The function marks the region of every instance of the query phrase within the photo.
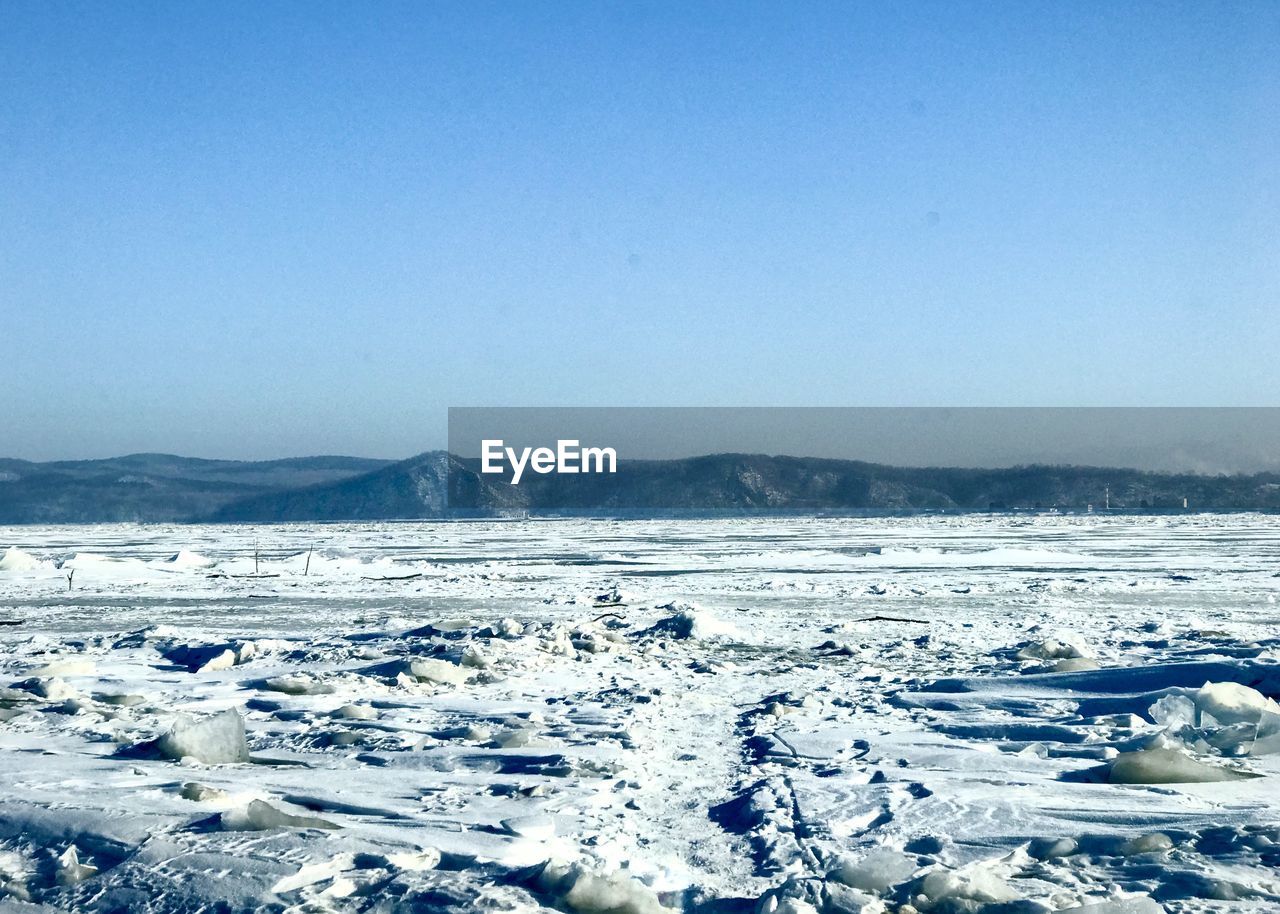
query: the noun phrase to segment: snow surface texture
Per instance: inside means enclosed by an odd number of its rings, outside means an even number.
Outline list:
[[[921,520],[793,520],[0,528],[0,911],[537,911],[600,912],[1002,914],[1280,911],[1280,525],[1268,517],[1219,518],[944,518]]]

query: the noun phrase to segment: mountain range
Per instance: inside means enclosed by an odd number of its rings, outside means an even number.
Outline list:
[[[125,521],[148,522],[178,522],[204,519],[226,505],[262,494],[323,485],[374,471],[390,461],[324,456],[256,462],[197,459],[161,454],[137,454],[101,460],[38,462],[0,458],[0,523],[77,523]]]
[[[331,521],[529,515],[685,516],[737,514],[885,514],[1035,511],[1150,513],[1280,511],[1280,474],[1224,475],[1170,474],[1124,469],[1068,466],[1027,466],[993,469],[893,467],[856,461],[745,454],[718,454],[667,461],[619,461],[616,476],[526,476],[518,487],[479,472],[476,462],[434,450],[399,462],[347,457],[312,457],[259,462],[205,460],[148,453],[104,460],[39,463],[0,458],[0,523]]]

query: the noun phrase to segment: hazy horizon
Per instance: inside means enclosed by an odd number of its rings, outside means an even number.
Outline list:
[[[546,445],[560,438],[577,438],[585,444],[614,446],[622,459],[670,459],[728,453],[855,460],[901,467],[1003,468],[1026,465],[1062,465],[1212,474],[1280,472],[1280,408],[782,408],[778,407],[570,408],[486,408],[451,409],[448,438],[398,455],[286,453],[262,457],[154,451],[55,458],[45,462],[108,459],[147,454],[218,460],[277,460],[337,456],[396,462],[432,450],[476,457],[481,438],[502,437],[512,444]],[[17,454],[0,454],[0,458],[29,459]]]

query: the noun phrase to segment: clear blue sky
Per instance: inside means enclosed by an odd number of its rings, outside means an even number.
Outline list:
[[[447,405],[1273,405],[1280,371],[1280,3],[451,3],[8,3],[0,5],[0,453],[41,459],[155,450],[207,456],[262,457],[329,452],[396,457],[443,444]]]

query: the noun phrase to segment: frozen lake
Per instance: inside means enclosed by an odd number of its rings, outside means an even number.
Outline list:
[[[1107,912],[1280,910],[1280,606],[1280,520],[1261,517],[987,517],[693,521],[557,521],[239,526],[0,527],[0,766],[0,896],[13,904],[93,911],[304,910],[838,911],[1047,912],[1103,903]]]

